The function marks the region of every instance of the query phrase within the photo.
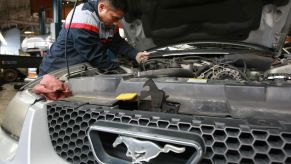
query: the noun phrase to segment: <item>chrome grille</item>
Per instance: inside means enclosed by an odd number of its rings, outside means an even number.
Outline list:
[[[122,124],[129,124],[187,132],[199,134],[204,140],[206,148],[206,152],[201,163],[291,163],[291,133],[290,124],[284,124],[277,121],[271,122],[259,122],[254,123],[244,120],[225,119],[201,117],[192,117],[177,115],[162,114],[144,112],[115,110],[106,107],[102,107],[94,105],[83,104],[64,102],[55,102],[48,105],[47,110],[49,131],[52,143],[57,154],[67,161],[74,163],[96,163],[86,134],[89,127],[99,120],[105,120],[111,122],[118,122]]]

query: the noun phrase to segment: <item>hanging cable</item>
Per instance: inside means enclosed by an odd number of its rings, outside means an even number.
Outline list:
[[[72,19],[73,21],[73,18],[77,4],[78,0],[75,0],[74,6],[71,18],[70,19],[69,25],[67,31],[66,30],[65,41],[65,56],[67,71],[67,75],[68,73],[67,77],[69,80],[70,76],[70,73],[68,60],[67,55],[67,41],[68,37],[67,39],[70,30]],[[65,25],[66,27],[66,24]]]

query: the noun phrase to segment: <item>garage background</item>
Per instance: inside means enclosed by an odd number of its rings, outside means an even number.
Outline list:
[[[57,36],[56,29],[61,27],[61,21],[63,20],[73,7],[75,1],[61,0],[0,0],[0,125],[4,115],[5,109],[17,90],[24,83],[24,79],[29,75],[29,69],[35,70],[35,68],[29,68],[30,57],[28,60],[23,60],[24,57],[29,56],[37,56],[41,57],[43,50],[37,49],[37,45],[34,49],[24,51],[22,45],[24,39],[42,36],[50,36],[54,35]],[[17,65],[10,68],[3,67],[3,63],[8,60],[9,61],[18,61]],[[22,64],[25,63],[29,66],[18,66]],[[49,41],[53,42],[55,38],[53,38]],[[42,59],[38,59],[39,62]]]

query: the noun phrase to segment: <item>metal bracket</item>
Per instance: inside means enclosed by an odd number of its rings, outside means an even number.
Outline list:
[[[143,87],[149,87],[149,89],[148,91],[144,91],[146,90],[141,91],[139,99],[139,109],[141,110],[158,112],[177,113],[178,110],[180,106],[180,104],[169,102],[166,100],[168,96],[166,94],[163,90],[161,90],[156,86],[155,82],[151,79],[150,79],[146,81]],[[147,99],[150,98],[150,100]]]

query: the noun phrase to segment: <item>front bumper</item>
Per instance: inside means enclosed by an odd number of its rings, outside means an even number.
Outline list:
[[[36,103],[28,109],[22,129],[20,137],[18,142],[14,140],[0,128],[0,148],[1,146],[0,155],[0,164],[53,164],[64,164],[68,163],[59,157],[55,152],[50,140],[47,123],[47,113],[45,108],[44,103]]]
[[[67,131],[71,127],[77,137],[83,136],[79,133],[84,132],[97,121],[114,122],[120,124],[133,125],[137,125],[141,127],[148,127],[173,131],[178,131],[182,133],[193,133],[198,134],[203,138],[206,148],[202,163],[215,163],[219,161],[238,163],[273,163],[286,163],[290,162],[291,156],[290,123],[270,122],[266,122],[239,120],[232,119],[203,117],[192,117],[176,115],[174,119],[173,115],[143,112],[139,111],[124,111],[98,108],[98,106],[86,104],[82,105],[75,103],[56,102],[47,106],[51,109],[48,111],[45,103],[39,102],[31,106],[27,111],[26,115],[18,142],[14,140],[2,130],[0,130],[0,164],[52,164],[62,164],[69,163],[68,159],[78,159],[82,157],[76,152],[79,138],[69,141],[73,143],[66,146],[66,143],[58,146],[58,140],[64,141],[67,135],[71,139],[68,132],[63,136],[61,132],[56,130],[56,126],[63,126],[63,130]],[[88,122],[91,126],[82,126],[84,122]],[[66,123],[57,120],[65,120],[69,118]],[[69,147],[68,152],[62,147]],[[70,122],[74,122],[72,128]],[[62,148],[58,153],[58,147]],[[84,143],[80,146],[87,146]],[[56,117],[51,116],[56,115]]]

